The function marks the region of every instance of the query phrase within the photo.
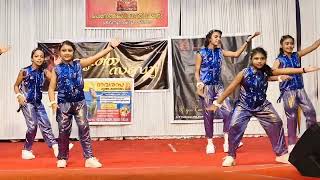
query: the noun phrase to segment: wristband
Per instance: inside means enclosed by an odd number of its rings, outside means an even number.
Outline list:
[[[52,107],[53,104],[57,104],[57,101],[50,101],[48,104],[49,107]]]
[[[306,73],[305,68],[303,68],[303,73]]]
[[[18,94],[15,94],[16,98],[18,98],[20,96],[24,97],[24,95],[20,93],[16,93]]]
[[[217,100],[215,100],[214,102],[213,100],[213,105],[217,106],[219,108],[223,107],[222,106],[222,104],[217,103]]]
[[[282,81],[281,76],[278,76],[278,80],[279,82],[283,82],[283,79]]]
[[[197,82],[196,87],[199,88],[200,86],[204,86],[204,83],[202,82]]]

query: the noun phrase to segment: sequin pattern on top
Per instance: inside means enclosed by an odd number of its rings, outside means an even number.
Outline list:
[[[300,89],[304,88],[303,79],[303,78],[302,74],[294,74],[289,76],[293,77],[292,78],[292,79],[284,81],[280,83],[279,84],[280,89],[281,93],[286,90],[293,90]],[[279,68],[301,68],[301,64],[298,53],[297,52],[293,52],[295,53],[292,53],[291,57],[288,57],[288,56],[284,54],[280,54],[277,58],[278,59],[280,63]]]
[[[251,66],[249,67],[244,69],[243,71],[243,75],[244,77],[241,83],[240,90],[239,105],[247,109],[254,109],[260,106],[265,102],[266,98],[266,93],[268,86],[268,77],[266,73],[262,71],[258,70],[256,70]]]
[[[41,69],[35,69],[31,67],[33,66],[29,66],[22,69],[24,78],[19,88],[20,90],[24,95],[25,96],[28,103],[41,103],[42,95],[42,89],[44,82],[45,78],[44,75],[44,71]]]
[[[220,48],[211,49],[207,48],[203,48],[199,50],[199,54],[201,55],[202,60],[200,70],[200,80],[206,85],[216,85],[221,83],[221,68],[223,57],[222,49]]]
[[[83,90],[84,86],[83,78],[82,73],[82,68],[80,64],[80,59],[75,59],[77,60],[72,61],[69,63],[63,62],[56,66],[55,73],[56,71],[57,77],[58,99],[58,103],[72,102],[76,102],[81,101],[85,98]]]

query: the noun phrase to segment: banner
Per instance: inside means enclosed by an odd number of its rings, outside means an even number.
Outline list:
[[[149,90],[168,89],[168,69],[167,65],[168,57],[168,40],[163,41],[155,41],[133,42],[123,42],[111,52],[98,60],[90,66],[83,68],[83,74],[84,78],[134,78],[134,90]],[[93,55],[105,48],[109,44],[106,42],[75,42],[76,50],[74,54],[75,58],[85,58]],[[47,64],[47,68],[51,71],[55,65],[61,63],[61,60],[58,54],[59,43],[38,43],[38,47],[44,49],[45,53],[45,60]],[[45,83],[44,90],[45,92],[48,87],[48,82]]]
[[[117,124],[128,124],[132,122],[132,107],[133,83],[133,79],[125,78],[96,78],[92,79],[84,79],[84,88],[85,98],[87,106],[87,114],[88,120],[90,125]]]
[[[204,38],[181,38],[177,39],[172,39],[172,48],[173,80],[174,113],[174,120],[178,121],[178,120],[187,122],[189,120],[203,120],[202,109],[200,104],[198,95],[196,93],[195,66],[195,60],[196,54],[199,49],[203,47],[204,43]],[[223,82],[225,88],[229,85],[239,71],[248,66],[249,62],[249,53],[251,49],[251,44],[249,44],[247,48],[241,55],[239,58],[224,58],[224,61],[222,63],[222,74],[221,74]],[[231,36],[229,37],[222,37],[222,48],[226,50],[235,51],[244,43],[248,36]],[[232,100],[237,99],[239,89],[231,98]],[[220,116],[215,118],[221,118]]]
[[[168,0],[86,0],[86,28],[109,28],[113,29],[122,28],[161,28],[168,27]]]

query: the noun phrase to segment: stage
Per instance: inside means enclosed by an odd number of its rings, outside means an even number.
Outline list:
[[[21,154],[22,142],[15,143],[5,142],[0,143],[1,152],[0,157],[0,180],[7,180],[25,179],[32,180],[36,179],[51,180],[56,179],[79,180],[84,179],[88,180],[92,179],[96,180],[109,179],[153,179],[151,180],[166,179],[202,180],[209,179],[232,179],[236,180],[243,179],[247,180],[256,179],[284,179],[317,179],[304,177],[291,165],[281,164],[274,161],[275,157],[272,151],[268,138],[264,137],[258,138],[243,138],[244,146],[238,150],[236,162],[237,166],[226,168],[221,167],[222,158],[226,156],[222,149],[223,138],[215,138],[214,143],[216,147],[216,153],[212,155],[205,154],[206,139],[180,139],[158,140],[119,140],[93,141],[93,145],[95,156],[102,162],[103,167],[99,169],[84,168],[84,162],[82,155],[81,147],[79,141],[72,141],[76,146],[71,150],[67,168],[63,169],[56,168],[56,158],[54,158],[52,150],[48,148],[44,142],[35,142],[33,149],[36,158],[33,160],[21,160]]]

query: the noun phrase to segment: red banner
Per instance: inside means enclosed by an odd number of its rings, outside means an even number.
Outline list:
[[[168,27],[168,0],[105,0],[86,0],[86,28],[108,28],[112,29],[123,28],[159,28]]]

